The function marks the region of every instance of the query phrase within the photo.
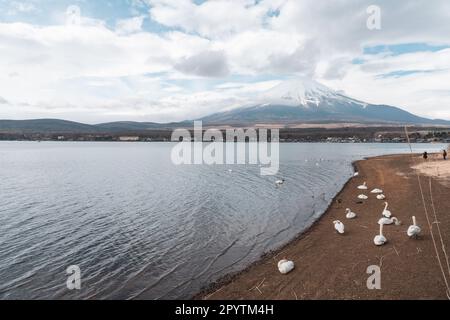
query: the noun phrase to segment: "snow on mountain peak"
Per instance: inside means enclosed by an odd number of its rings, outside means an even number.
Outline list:
[[[318,106],[323,99],[332,97],[336,98],[339,96],[337,92],[313,80],[302,78],[303,79],[285,81],[271,89],[264,95],[263,99],[268,103],[292,106],[303,106],[316,105]]]

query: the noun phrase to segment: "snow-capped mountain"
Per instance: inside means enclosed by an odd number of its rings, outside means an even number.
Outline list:
[[[449,125],[450,121],[428,119],[416,116],[399,108],[385,105],[374,105],[353,99],[312,80],[301,78],[303,79],[285,81],[257,97],[251,105],[208,116],[202,119],[205,123],[214,124],[224,124],[228,125],[239,124],[274,123],[286,124],[295,123],[323,123],[340,122],[394,124],[438,124]]]
[[[327,99],[334,99],[343,101],[352,100],[339,94],[335,91],[315,81],[304,78],[300,80],[291,80],[283,82],[266,92],[262,97],[265,101],[266,104],[292,106],[319,106],[321,102]]]
[[[399,108],[385,105],[374,105],[355,100],[314,81],[306,79],[286,81],[254,97],[254,103],[230,111],[213,114],[202,119],[205,125],[220,126],[249,126],[257,124],[283,125],[293,125],[307,123],[357,123],[386,124],[439,125],[450,126],[450,121],[428,119],[416,116]],[[0,120],[0,132],[27,133],[121,133],[143,131],[158,129],[170,130],[180,127],[192,127],[192,121],[164,124],[132,122],[127,121],[90,125],[55,119],[39,119],[35,120]]]

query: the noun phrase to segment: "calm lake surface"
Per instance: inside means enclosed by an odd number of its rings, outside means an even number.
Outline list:
[[[176,166],[169,160],[173,143],[114,143],[0,142],[0,299],[177,299],[188,298],[213,281],[228,273],[241,270],[266,252],[286,243],[313,223],[325,210],[332,199],[354,172],[350,162],[369,156],[409,152],[408,146],[403,144],[280,144],[280,170],[278,176],[261,176],[259,166],[243,165],[208,166],[204,165]],[[82,288],[78,291],[69,291],[66,287],[66,268],[71,265],[79,265],[82,273]],[[421,144],[413,146],[415,152],[438,151],[446,146],[437,144]],[[281,177],[286,179],[284,186],[276,187],[274,182]]]

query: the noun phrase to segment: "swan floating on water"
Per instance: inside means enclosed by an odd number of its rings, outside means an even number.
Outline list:
[[[348,219],[352,219],[356,218],[357,215],[348,208],[346,210],[346,218]]]
[[[275,184],[280,185],[284,184],[285,180],[283,179],[279,179],[281,180],[277,180],[275,183]]]
[[[333,222],[335,230],[340,234],[344,234],[345,230],[345,226],[344,225],[341,221],[337,220]]]
[[[388,202],[385,202],[385,207],[382,213],[383,216],[387,218],[391,218],[392,214],[391,211],[387,210],[389,205]]]
[[[358,186],[357,188],[360,190],[367,190],[368,188],[366,184],[366,182],[364,182],[363,185]]]
[[[413,225],[410,226],[407,231],[407,235],[412,238],[417,238],[421,232],[421,228],[417,225],[416,218],[415,216],[412,217],[413,221]]]
[[[367,200],[368,198],[369,197],[363,194],[360,194],[358,197],[358,199],[363,200]]]
[[[383,232],[383,224],[380,224],[380,234],[375,237],[374,239],[374,243],[376,246],[380,246],[384,245],[387,241],[386,237],[384,237]]]
[[[385,200],[386,198],[387,197],[383,194],[379,194],[375,197],[379,200]]]
[[[370,192],[373,194],[382,194],[383,192],[383,190],[377,188],[375,189],[374,189]]]
[[[278,268],[281,274],[286,274],[292,271],[295,267],[294,262],[284,259],[278,262]]]
[[[378,224],[389,225],[396,223],[394,224],[397,226],[401,225],[401,222],[395,217],[390,218],[382,217],[378,222]]]

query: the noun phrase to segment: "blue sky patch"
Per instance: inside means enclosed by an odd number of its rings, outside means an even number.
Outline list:
[[[386,45],[381,45],[366,47],[362,50],[365,55],[373,55],[383,53],[387,53],[393,56],[395,56],[409,53],[420,52],[434,52],[449,48],[450,46],[446,45],[434,45],[423,43],[407,43],[409,44]]]
[[[377,78],[397,78],[415,74],[424,73],[430,73],[435,71],[433,70],[398,70],[396,71],[395,71],[385,74],[378,75]]]

